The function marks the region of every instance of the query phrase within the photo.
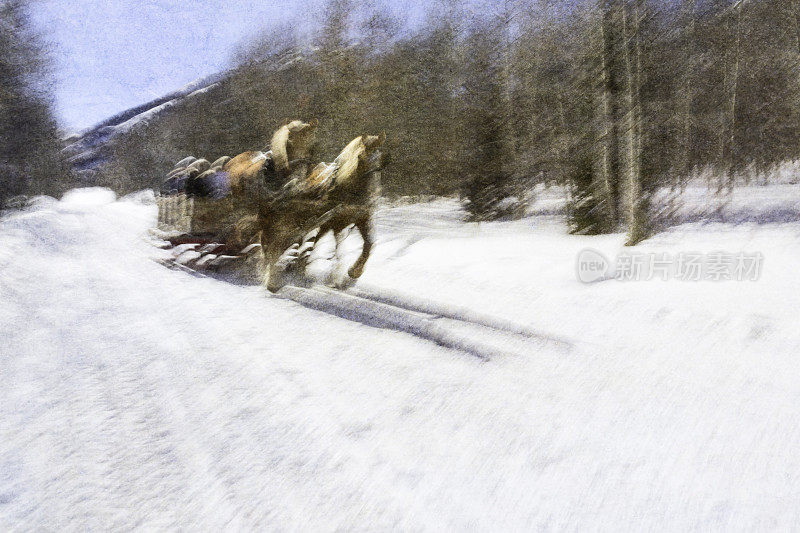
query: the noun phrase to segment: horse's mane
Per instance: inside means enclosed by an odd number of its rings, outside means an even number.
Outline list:
[[[294,150],[305,150],[309,148],[308,144],[309,136],[313,140],[313,133],[317,126],[317,119],[313,118],[310,122],[304,122],[301,120],[294,120],[283,125],[273,134],[270,143],[270,149],[272,152],[272,160],[275,164],[275,169],[281,171],[289,171],[289,137],[294,134],[298,135],[296,138],[300,145],[294,145]],[[297,157],[306,155],[294,153],[292,156]]]
[[[353,178],[357,170],[360,155],[364,153],[366,149],[361,135],[351,141],[341,152],[334,161],[337,168],[336,181],[340,184],[346,183]]]
[[[290,131],[289,127],[290,123],[279,128],[273,135],[271,139],[270,146],[271,151],[276,170],[288,170],[289,164],[287,145]],[[301,121],[293,121],[297,123]]]
[[[299,140],[308,134],[303,132],[313,131],[317,126],[317,119],[312,119],[308,124],[300,120],[296,120],[289,122],[281,127],[274,133],[270,143],[270,147],[276,170],[283,171],[289,170],[289,139],[292,134],[300,134]],[[301,144],[302,149],[308,147]],[[298,150],[298,146],[295,146],[295,150]],[[292,155],[296,157],[297,153]]]

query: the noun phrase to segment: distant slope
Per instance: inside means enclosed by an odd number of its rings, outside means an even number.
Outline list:
[[[69,144],[65,147],[64,151],[77,174],[83,181],[91,182],[95,170],[108,159],[107,148],[112,141],[119,135],[130,131],[137,126],[147,123],[168,109],[214,87],[227,75],[223,72],[202,78],[191,83],[178,90],[151,101],[121,112],[78,134],[67,138]]]

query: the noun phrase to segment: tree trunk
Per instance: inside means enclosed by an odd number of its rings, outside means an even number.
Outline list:
[[[728,186],[729,192],[733,187],[733,152],[735,143],[737,94],[740,63],[741,22],[743,1],[739,0],[731,8],[735,10],[734,45],[732,64],[727,70],[731,73],[727,76],[726,88],[730,87],[729,91],[730,95],[725,121],[721,150],[721,163],[723,167],[723,171],[718,182],[717,194],[722,193],[724,186]]]
[[[627,41],[623,48],[627,79],[628,116],[629,120],[627,137],[628,165],[627,179],[628,191],[628,221],[629,227],[627,245],[634,245],[646,237],[646,220],[643,194],[641,158],[642,154],[642,135],[640,94],[641,78],[641,46],[639,26],[640,18],[640,0],[635,0],[633,7],[632,21],[628,21],[627,9],[624,5],[622,10],[623,32]]]
[[[613,160],[616,151],[615,134],[615,118],[613,98],[612,64],[613,46],[613,39],[611,32],[613,21],[613,12],[610,0],[600,0],[600,8],[602,12],[601,31],[601,81],[600,85],[601,101],[601,185],[599,192],[602,196],[607,218],[606,222],[610,227],[616,225],[618,218],[616,200],[616,191],[618,178]]]
[[[730,107],[728,150],[729,151],[728,158],[729,162],[732,163],[734,149],[736,137],[736,112],[740,64],[741,25],[742,11],[742,4],[741,0],[737,7],[736,22],[735,44],[731,102]],[[729,190],[733,189],[733,175],[729,170],[728,183]]]
[[[697,0],[684,0],[684,8],[687,26],[685,30],[686,36],[684,54],[685,52],[685,62],[683,76],[683,98],[681,142],[681,159],[678,169],[677,179],[682,193],[688,178],[691,166],[691,151],[693,91],[695,40],[695,25],[696,21],[695,15]]]
[[[515,15],[514,9],[509,0],[505,0],[500,17],[500,21],[502,36],[502,52],[500,73],[501,77],[500,83],[501,87],[501,110],[502,116],[500,123],[502,129],[501,140],[503,147],[503,172],[509,172],[509,162],[514,160],[514,156],[516,152],[515,133],[512,124],[512,61],[513,47],[511,26]]]

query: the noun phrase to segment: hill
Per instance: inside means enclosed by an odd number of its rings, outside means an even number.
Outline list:
[[[63,140],[68,144],[63,151],[80,180],[86,184],[94,184],[104,165],[110,163],[113,151],[113,144],[123,136],[130,133],[133,129],[161,119],[174,108],[216,87],[225,74],[215,74],[197,80],[169,94],[121,112],[78,134],[71,135]]]

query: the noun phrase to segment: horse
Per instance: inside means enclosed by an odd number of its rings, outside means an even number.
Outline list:
[[[318,123],[315,118],[307,123],[300,120],[287,121],[272,136],[270,151],[246,151],[232,158],[222,157],[209,164],[205,159],[193,161],[185,170],[186,179],[185,192],[194,199],[193,207],[192,230],[216,235],[216,237],[230,242],[232,247],[245,246],[257,238],[257,232],[248,234],[253,225],[242,219],[255,214],[260,204],[267,198],[277,193],[293,173],[304,174],[308,165],[308,158],[314,143]],[[273,154],[280,154],[277,163]]]
[[[223,156],[210,163],[205,159],[197,159],[190,156],[177,163],[175,168],[168,174],[161,187],[162,194],[174,194],[184,192],[193,197],[217,199],[230,195],[234,196],[237,204],[252,204],[265,186],[272,189],[280,188],[290,177],[297,173],[306,175],[309,155],[315,141],[315,134],[318,124],[317,118],[307,123],[300,120],[287,121],[272,135],[269,152],[247,151],[233,157]]]
[[[358,229],[364,242],[360,256],[347,271],[348,279],[337,280],[336,285],[342,286],[361,276],[373,245],[372,211],[379,192],[379,173],[386,159],[379,149],[385,140],[385,132],[378,135],[362,135],[350,142],[331,164],[322,163],[316,166],[308,177],[291,181],[283,196],[261,204],[258,215],[257,226],[261,233],[261,248],[265,268],[264,283],[270,292],[276,292],[284,284],[283,273],[277,269],[278,261],[285,251],[295,244],[302,245],[305,236],[318,227],[316,235],[311,242],[312,248],[318,238],[330,231],[334,233],[337,243],[337,256],[343,230],[351,225]]]

